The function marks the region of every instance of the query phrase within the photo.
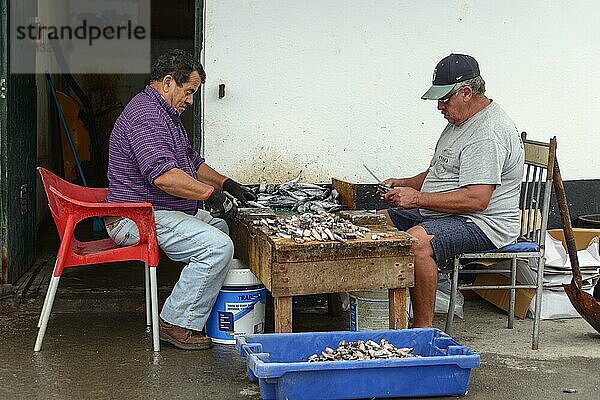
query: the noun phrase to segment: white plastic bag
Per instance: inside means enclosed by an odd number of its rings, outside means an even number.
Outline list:
[[[563,246],[561,240],[553,238],[550,234],[546,233],[545,242],[545,259],[546,257],[545,265],[557,267],[564,268],[566,262],[568,258],[566,251]]]
[[[438,275],[438,284],[436,294],[435,313],[447,313],[449,308],[451,288],[451,281],[448,273],[439,272]],[[456,297],[454,312],[455,315],[462,319],[464,316],[463,310],[464,304],[464,297],[459,290]]]
[[[434,313],[447,314],[449,307],[451,287],[451,281],[448,273],[440,272],[438,274],[438,283],[436,293],[436,298],[434,310]],[[455,302],[454,314],[463,320],[464,317],[464,297],[460,291],[458,291]],[[409,315],[412,319],[413,314],[412,305],[413,303],[409,302]]]

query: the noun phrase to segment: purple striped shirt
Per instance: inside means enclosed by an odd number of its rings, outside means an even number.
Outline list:
[[[144,90],[133,97],[116,121],[110,137],[108,172],[109,188],[105,202],[148,202],[153,204],[155,210],[169,210],[180,211],[194,215],[198,208],[198,201],[173,196],[159,189],[153,182],[156,178],[171,169],[178,168],[197,180],[197,169],[205,161],[191,146],[178,112],[151,86],[146,86]]]

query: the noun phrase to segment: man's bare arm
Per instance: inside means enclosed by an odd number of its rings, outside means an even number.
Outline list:
[[[214,187],[216,187],[222,190],[223,188],[223,184],[227,177],[217,172],[204,162],[203,162],[197,170],[198,179],[199,181]]]
[[[183,171],[177,168],[173,168],[159,176],[154,180],[154,184],[160,189],[169,194],[177,197],[195,200],[206,200],[211,195],[214,190],[214,187],[205,183],[200,182],[187,174]]]
[[[385,194],[385,199],[391,203],[402,209],[421,208],[441,212],[459,214],[464,213],[484,211],[488,206],[495,187],[494,185],[470,185],[453,191],[437,193],[421,192],[410,187],[398,187],[394,188]]]

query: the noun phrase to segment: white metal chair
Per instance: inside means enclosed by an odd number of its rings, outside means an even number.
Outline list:
[[[508,318],[508,328],[512,330],[514,321],[516,289],[523,288],[536,288],[534,324],[532,338],[532,349],[537,350],[539,341],[539,330],[545,258],[544,253],[544,245],[552,188],[553,172],[556,150],[556,138],[554,137],[547,143],[527,140],[525,131],[522,135],[525,154],[525,168],[523,184],[521,190],[519,206],[521,211],[520,232],[519,241],[492,252],[458,254],[454,260],[454,268],[452,272],[452,286],[449,307],[446,320],[445,332],[451,335],[457,290],[501,289],[510,291]],[[463,273],[477,274],[482,273],[510,273],[510,285],[458,285],[459,275]],[[527,259],[531,265],[537,265],[537,281],[535,285],[527,284],[516,284],[517,259]],[[463,263],[471,262],[477,259],[486,259],[511,260],[510,269],[465,269]]]

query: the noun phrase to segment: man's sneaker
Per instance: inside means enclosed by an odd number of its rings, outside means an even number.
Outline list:
[[[186,350],[203,350],[212,347],[212,340],[203,334],[195,331],[170,324],[160,319],[159,322],[159,335],[161,340],[168,342],[178,348]]]

